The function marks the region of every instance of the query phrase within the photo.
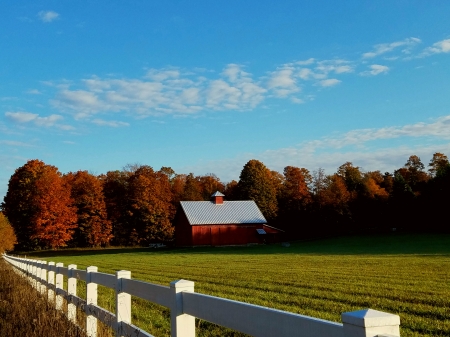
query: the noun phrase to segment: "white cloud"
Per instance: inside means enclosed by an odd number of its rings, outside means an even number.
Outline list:
[[[393,43],[388,43],[378,44],[374,46],[374,50],[370,52],[363,53],[362,58],[373,58],[380,55],[393,51],[400,47],[404,47],[401,52],[408,55],[414,47],[422,41],[418,38],[410,37],[412,38],[407,38],[401,41],[391,42]]]
[[[178,78],[180,75],[180,71],[177,69],[157,70],[159,69],[150,69],[147,73],[147,77],[153,80],[158,82],[166,80],[170,78]]]
[[[319,84],[323,87],[329,87],[334,86],[340,83],[341,83],[341,81],[337,79],[327,79],[319,82]]]
[[[38,114],[36,114],[25,112],[6,112],[5,115],[7,118],[15,122],[20,123],[26,123],[35,120],[38,116]]]
[[[295,62],[296,64],[301,65],[309,65],[314,63],[315,61],[315,59],[313,58],[309,58],[308,60],[300,61]]]
[[[45,117],[41,117],[37,114],[26,112],[6,112],[5,117],[15,123],[22,124],[31,123],[37,126],[48,127],[52,127],[54,126],[61,129],[66,130],[73,129],[73,127],[66,125],[59,124],[58,122],[64,118],[60,115],[53,114]]]
[[[335,60],[326,60],[318,62],[316,63],[318,64],[315,69],[319,72],[327,76],[330,72],[333,72],[337,74],[354,72],[353,71],[353,67],[350,62],[345,60],[339,59]]]
[[[95,119],[91,122],[93,123],[100,126],[118,127],[129,126],[129,123],[118,121],[107,121],[100,119]]]
[[[295,97],[291,97],[291,101],[296,104],[301,104],[305,103],[305,101],[301,99]]]
[[[59,14],[53,11],[41,11],[38,13],[38,17],[42,22],[49,23],[55,20],[59,17]]]
[[[365,71],[360,73],[360,75],[365,76],[375,76],[383,73],[387,73],[390,70],[389,67],[381,65],[375,64],[372,65],[368,67],[372,70]]]
[[[268,82],[268,88],[272,90],[275,94],[275,96],[281,98],[286,97],[289,95],[300,91],[300,88],[296,84],[294,72],[295,69],[292,67],[285,67],[271,73],[270,78]]]
[[[258,159],[271,169],[281,172],[285,166],[289,165],[307,168],[311,171],[316,170],[320,167],[325,169],[328,174],[335,172],[338,167],[348,161],[352,162],[366,170],[378,170],[391,172],[403,166],[410,155],[415,154],[422,158],[423,163],[436,152],[450,153],[450,115],[441,117],[430,123],[418,123],[401,126],[390,126],[377,129],[357,129],[335,136],[330,136],[315,140],[307,141],[296,146],[292,147],[269,150],[259,153],[251,153],[241,154],[234,158],[225,159],[218,161],[203,162],[199,165],[189,167],[184,171],[197,172],[214,172],[224,181],[237,180],[244,164],[251,159]],[[420,145],[400,145],[387,148],[379,148],[371,146],[378,141],[390,139],[398,139],[403,138],[409,143],[409,138],[424,140],[416,143]],[[439,140],[436,144],[424,141],[430,139]]]
[[[297,76],[302,79],[305,80],[307,80],[311,78],[314,74],[312,70],[308,68],[301,68],[299,71]]]
[[[213,79],[208,79],[195,73],[182,72],[176,69],[149,70],[145,76],[146,80],[134,79],[103,79],[95,77],[81,81],[84,87],[73,90],[69,88],[63,88],[52,102],[54,107],[74,114],[77,119],[87,118],[100,112],[126,112],[141,117],[166,114],[192,114],[206,109],[219,110],[231,109],[236,110],[243,110],[255,107],[264,99],[264,94],[267,90],[254,81],[249,73],[243,71],[241,65],[231,64],[224,69],[219,78]]]
[[[42,94],[39,90],[35,89],[31,89],[26,92],[27,94],[38,95]]]
[[[437,42],[432,45],[432,46],[425,49],[420,56],[428,56],[434,54],[445,53],[449,53],[450,51],[450,39],[446,39]]]
[[[56,96],[51,102],[54,108],[73,115],[77,119],[91,119],[98,113],[115,113],[131,115],[137,118],[168,115],[179,116],[187,116],[206,111],[243,110],[251,109],[274,97],[288,100],[294,103],[302,103],[309,100],[320,87],[334,87],[343,81],[341,77],[353,74],[365,76],[373,76],[390,73],[391,67],[378,64],[367,65],[367,59],[391,52],[388,58],[392,61],[402,55],[404,60],[415,56],[403,57],[422,41],[416,38],[408,38],[400,41],[375,45],[373,52],[365,53],[363,59],[356,60],[336,59],[320,60],[312,58],[282,64],[272,71],[267,71],[264,76],[255,77],[241,65],[230,63],[220,72],[204,69],[185,70],[174,67],[147,70],[143,78],[116,78],[113,74],[103,78],[96,76],[76,82],[64,81],[57,83],[50,82],[45,84],[58,89]],[[443,40],[433,44],[432,52],[449,52],[450,40]],[[361,70],[362,66],[369,67]]]

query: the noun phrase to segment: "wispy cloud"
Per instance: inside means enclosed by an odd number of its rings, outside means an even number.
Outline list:
[[[324,87],[330,88],[345,83],[345,79],[355,75],[366,76],[374,76],[391,73],[393,67],[376,63],[369,65],[369,60],[381,55],[386,59],[388,52],[390,61],[418,58],[419,53],[412,54],[414,47],[421,43],[420,39],[412,37],[399,41],[375,45],[373,51],[363,54],[362,58],[351,60],[340,58],[319,60],[314,58],[286,63],[266,72],[259,76],[254,76],[244,66],[237,64],[227,64],[221,72],[205,69],[186,70],[174,67],[158,69],[147,69],[141,78],[118,78],[113,75],[106,77],[95,76],[77,81],[47,82],[43,84],[51,88],[56,88],[57,92],[50,102],[55,109],[73,115],[75,119],[91,121],[98,113],[119,114],[140,118],[169,115],[178,116],[190,116],[209,111],[243,111],[252,109],[271,99],[288,100],[293,103],[305,103],[313,95]],[[442,40],[425,49],[427,54],[446,53],[450,52],[450,40]]]
[[[39,90],[35,89],[31,89],[25,92],[28,94],[34,95],[38,95],[42,94]]]
[[[450,39],[444,39],[446,40],[442,40],[435,43],[431,46],[426,48],[420,55],[422,57],[431,55],[435,54],[446,53],[450,53]]]
[[[49,23],[55,20],[59,17],[59,14],[57,12],[51,11],[40,11],[37,15],[40,20],[45,23]]]
[[[410,54],[412,49],[418,44],[421,43],[421,40],[417,38],[411,37],[412,38],[407,38],[403,40],[389,43],[385,43],[374,45],[373,51],[369,52],[363,53],[362,57],[366,59],[369,58],[373,58],[378,56],[395,50],[402,47],[402,53],[406,54]]]
[[[74,90],[63,88],[51,102],[55,108],[74,113],[75,117],[79,119],[88,117],[100,112],[127,112],[140,117],[170,114],[190,114],[202,111],[206,109],[215,110],[245,110],[255,107],[262,101],[267,90],[263,87],[238,65],[230,63],[216,79],[207,79],[201,74],[190,72],[184,73],[176,69],[163,69],[159,70],[153,69],[147,72],[145,79],[103,79],[96,77],[82,81],[83,88]]]
[[[18,141],[6,140],[0,140],[0,144],[3,145],[15,147],[32,147],[33,145]]]
[[[73,126],[65,125],[58,123],[60,121],[64,118],[60,115],[53,114],[49,116],[44,117],[40,117],[39,114],[36,114],[28,112],[6,112],[5,117],[14,123],[23,124],[31,123],[39,127],[52,127],[54,126],[66,130],[73,129]]]
[[[107,126],[116,128],[117,127],[129,126],[129,123],[118,121],[108,121],[100,119],[95,119],[91,122],[93,123],[100,126]]]
[[[369,66],[370,70],[364,71],[360,73],[360,75],[365,76],[375,76],[383,73],[385,74],[390,71],[389,67],[382,65],[374,64]]]
[[[338,135],[328,136],[319,139],[303,142],[297,146],[270,150],[259,153],[251,153],[241,154],[234,158],[224,159],[219,161],[203,162],[199,165],[186,168],[194,172],[215,172],[222,180],[227,181],[238,178],[244,164],[251,159],[259,159],[270,168],[282,172],[284,166],[290,165],[304,167],[312,171],[322,167],[329,173],[335,172],[338,167],[345,162],[350,161],[366,170],[378,170],[391,172],[403,166],[410,155],[415,154],[422,158],[424,164],[435,152],[450,153],[450,114],[428,123],[424,122],[399,126],[391,126],[375,129],[356,129]],[[419,145],[404,145],[385,147],[373,145],[380,141],[400,138],[413,138],[425,141],[415,142]],[[425,140],[431,138],[443,141],[434,145],[421,145],[426,144]]]
[[[327,79],[319,82],[322,87],[331,87],[336,85],[340,83],[341,83],[341,81],[337,79]]]

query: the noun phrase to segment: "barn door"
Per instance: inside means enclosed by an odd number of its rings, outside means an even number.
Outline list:
[[[216,246],[220,245],[220,227],[212,226],[210,227],[211,231],[210,234],[211,240],[211,244],[212,246]]]

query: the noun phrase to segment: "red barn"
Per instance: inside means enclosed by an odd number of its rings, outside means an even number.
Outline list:
[[[175,220],[175,242],[177,246],[194,246],[209,245],[213,246],[228,245],[242,245],[252,243],[259,243],[280,241],[280,235],[282,231],[268,225],[266,220],[254,201],[223,201],[224,194],[217,192],[212,195],[212,201],[180,201],[181,205],[177,213]]]

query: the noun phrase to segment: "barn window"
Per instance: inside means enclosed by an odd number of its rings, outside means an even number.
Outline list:
[[[256,229],[257,233],[261,235],[267,234],[264,229]]]

